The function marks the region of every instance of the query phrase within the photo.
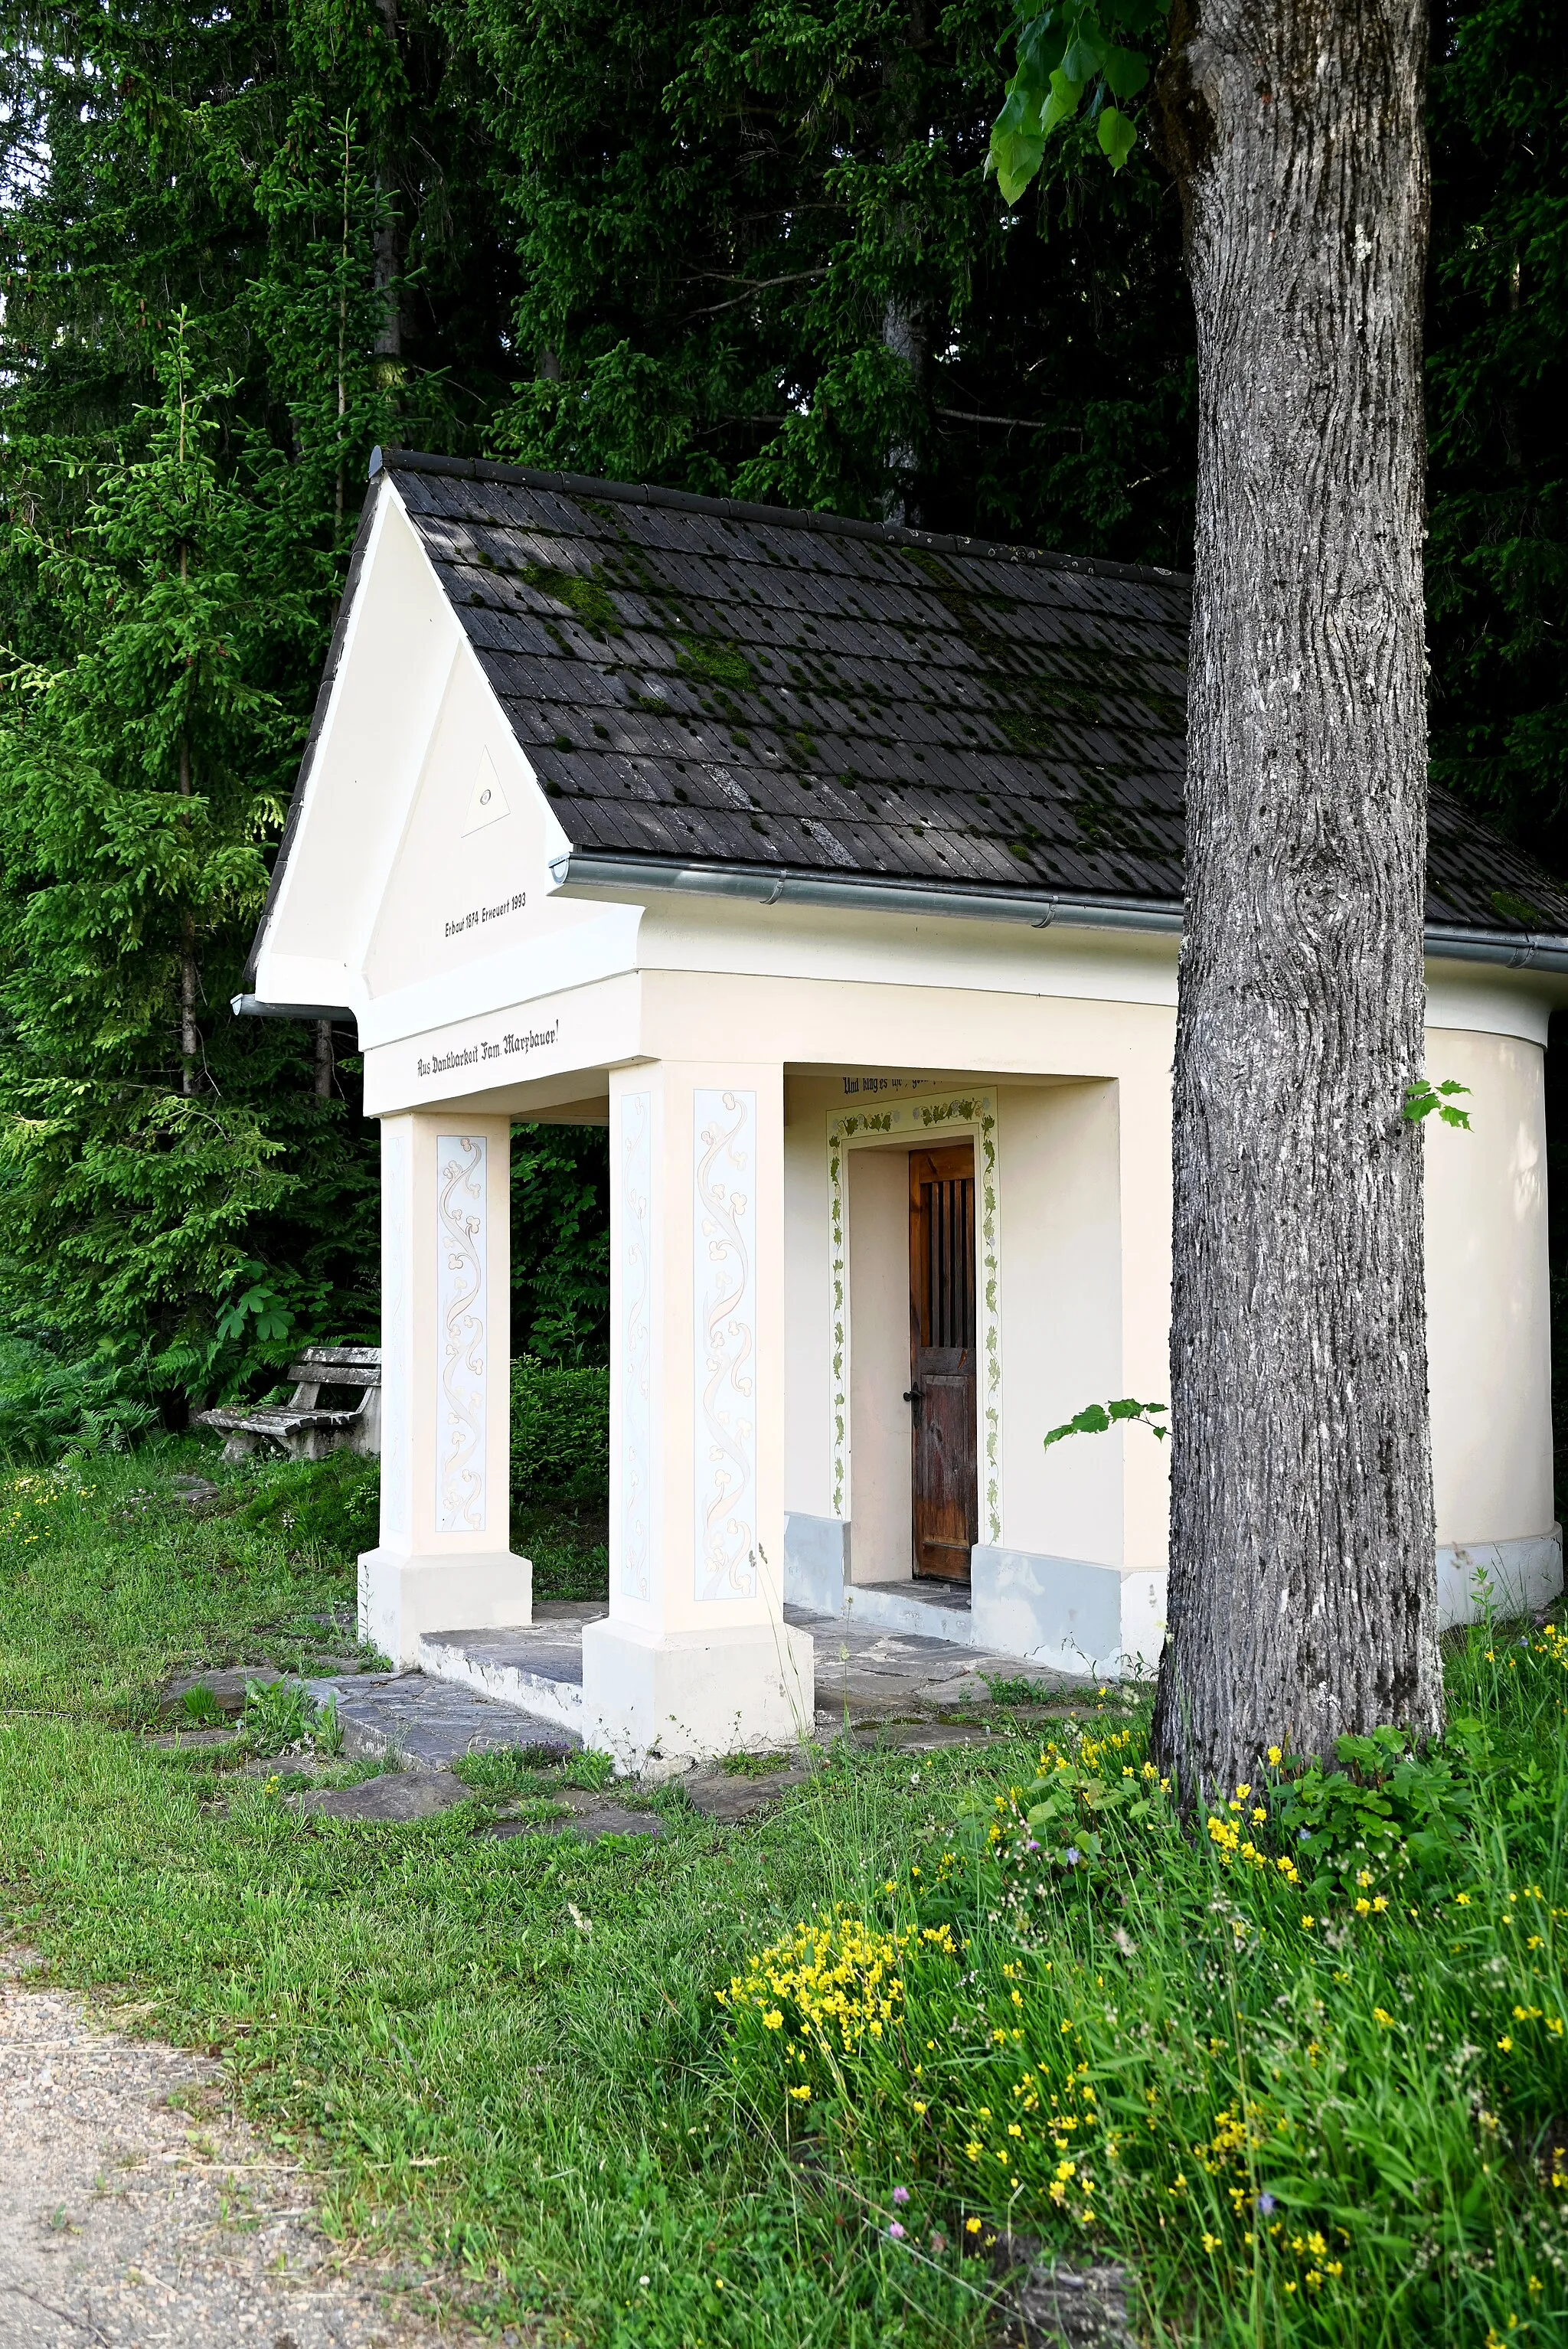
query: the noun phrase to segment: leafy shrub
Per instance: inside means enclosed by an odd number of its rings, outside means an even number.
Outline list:
[[[377,1546],[379,1527],[379,1461],[343,1449],[322,1460],[282,1463],[264,1471],[264,1488],[244,1508],[243,1521],[275,1534],[291,1552],[311,1548],[346,1561]]]
[[[69,1451],[81,1455],[125,1449],[131,1439],[154,1423],[157,1414],[134,1372],[93,1357],[65,1361],[36,1342],[14,1337],[0,1340],[0,1457],[51,1459]]]
[[[513,1501],[602,1510],[608,1499],[608,1371],[602,1367],[562,1367],[523,1357],[512,1365],[511,1478]],[[243,1511],[243,1521],[273,1533],[293,1552],[314,1547],[328,1557],[348,1560],[375,1547],[378,1537],[379,1462],[343,1449],[320,1461],[283,1462],[260,1470],[262,1488]],[[581,1595],[595,1595],[603,1579],[602,1552],[594,1547],[586,1563],[587,1582]],[[577,1545],[573,1547],[571,1562],[583,1576]]]
[[[511,1481],[514,1498],[521,1502],[571,1501],[603,1506],[608,1495],[609,1414],[609,1373],[606,1367],[550,1365],[525,1355],[513,1363],[511,1402]]]

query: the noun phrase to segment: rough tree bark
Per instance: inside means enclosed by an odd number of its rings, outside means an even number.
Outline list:
[[[1428,1733],[1440,1725],[1425,1328],[1421,1130],[1401,1117],[1405,1085],[1423,1069],[1423,907],[1426,837],[1421,302],[1429,198],[1422,120],[1426,0],[1180,0],[1157,96],[1161,142],[1181,188],[1199,340],[1200,453],[1189,725],[1187,906],[1175,1062],[1171,1629],[1159,1678],[1154,1750],[1188,1797],[1249,1778],[1268,1744],[1329,1757],[1339,1734],[1392,1722]]]
[[[201,1040],[198,1023],[199,975],[193,916],[187,910],[182,916],[180,977],[181,999],[180,1028],[181,1069],[181,1094],[190,1099],[199,1092]],[[179,788],[181,798],[188,801],[193,795],[189,739],[182,733],[179,751]],[[186,576],[187,552],[182,545],[181,552],[181,579]]]
[[[883,156],[889,166],[900,162],[910,141],[920,135],[923,92],[923,57],[926,40],[923,0],[910,0],[903,25],[894,28],[902,37],[884,57],[882,74],[884,102]],[[882,343],[908,369],[916,401],[925,398],[931,362],[931,317],[915,287],[906,283],[895,285],[884,300]],[[902,526],[919,527],[923,519],[918,491],[920,452],[912,440],[902,436],[892,442],[886,455],[888,483],[883,501],[883,519]],[[892,225],[899,262],[907,276],[910,261],[918,261],[918,233],[908,205],[898,205]]]
[[[399,359],[402,352],[402,319],[395,283],[398,270],[397,225],[395,205],[396,185],[386,153],[377,163],[377,187],[382,208],[375,229],[374,283],[383,303],[382,320],[373,348],[376,357],[392,360]],[[397,55],[399,41],[398,0],[376,0],[391,53]]]

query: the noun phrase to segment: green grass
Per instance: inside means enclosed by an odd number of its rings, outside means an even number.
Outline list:
[[[1144,1713],[1112,1701],[1083,1724],[1052,1723],[1047,1756],[999,1711],[984,1751],[856,1752],[744,1826],[703,1821],[674,1785],[655,1795],[663,1839],[487,1837],[499,1805],[547,1822],[562,1785],[594,1782],[593,1758],[553,1771],[522,1750],[476,1757],[463,1771],[474,1799],[426,1823],[383,1827],[295,1816],[286,1794],[208,1754],[166,1755],[139,1738],[170,1671],[207,1663],[312,1664],[349,1639],[350,1564],[254,1521],[255,1475],[175,1446],[0,1492],[0,1916],[63,1980],[133,1998],[138,2027],[222,2053],[257,2124],[318,2164],[326,2224],[344,2242],[446,2277],[454,2296],[499,2321],[535,2318],[545,2340],[634,2349],[978,2347],[999,2335],[986,2249],[1008,2221],[1074,2257],[1121,2257],[1138,2271],[1144,2337],[1166,2345],[1546,2342],[1568,2340],[1568,2248],[1551,2159],[1568,2110],[1559,1935],[1568,1910],[1563,1669],[1551,1653],[1471,1640],[1449,1660],[1460,1731],[1417,1775],[1374,1753],[1325,1791],[1299,1779],[1248,1801],[1237,1841],[1186,1838],[1142,1774]],[[825,1956],[860,2025],[814,2037],[821,1978],[720,2003],[755,1954],[836,1913]],[[224,1485],[218,1509],[196,1518],[168,1495],[169,1475],[196,1466]],[[1274,1864],[1297,1852],[1297,1886]]]
[[[136,2000],[137,2027],[222,2052],[263,2128],[313,2147],[324,2171],[325,2223],[344,2241],[449,2272],[459,2295],[500,2316],[542,2313],[552,2337],[656,2349],[703,2344],[794,2344],[979,2343],[988,2302],[965,2275],[908,2267],[870,2222],[853,2181],[799,2174],[783,2146],[759,2137],[729,2075],[717,1992],[760,1936],[826,1901],[863,1899],[897,1861],[910,1821],[909,1764],[890,1754],[834,1773],[749,1827],[713,1826],[672,1789],[656,1796],[662,1840],[486,1837],[494,1800],[604,1781],[597,1756],[551,1774],[511,1757],[475,1757],[476,1799],[425,1824],[384,1828],[295,1816],[285,1794],[201,1756],[166,1755],[139,1739],[170,1673],[211,1662],[312,1663],[322,1623],[342,1622],[353,1588],[347,1561],[295,1554],[245,1517],[252,1475],[176,1448],[21,1486],[0,1558],[0,1900],[7,1925],[69,1983],[113,1985]],[[219,1477],[235,1506],[196,1518],[163,1495],[170,1473],[194,1467]],[[942,1757],[955,1791],[969,1768]]]

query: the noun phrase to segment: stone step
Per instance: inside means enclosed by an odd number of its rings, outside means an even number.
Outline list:
[[[319,1703],[330,1697],[336,1706],[346,1757],[389,1759],[416,1773],[442,1770],[460,1756],[490,1750],[538,1746],[563,1755],[581,1746],[580,1733],[556,1718],[490,1701],[469,1686],[448,1684],[416,1670],[400,1674],[309,1680],[305,1684]]]
[[[546,1619],[526,1628],[435,1630],[422,1637],[418,1652],[421,1668],[431,1679],[469,1689],[495,1703],[509,1706],[559,1729],[581,1744],[583,1712],[581,1623],[562,1623]]]
[[[919,1583],[908,1578],[883,1583],[846,1584],[844,1593],[844,1614],[859,1624],[964,1646],[973,1644],[973,1617],[967,1587]]]

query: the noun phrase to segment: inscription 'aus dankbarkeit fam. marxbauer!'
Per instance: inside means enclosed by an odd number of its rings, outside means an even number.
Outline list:
[[[499,904],[470,909],[460,916],[446,920],[445,937],[449,940],[525,908],[527,901],[526,892],[518,892]]]
[[[477,1043],[417,1060],[418,1075],[423,1078],[486,1064],[552,1046],[559,1040],[559,1019],[542,1030],[504,1031],[500,1043],[482,1038]]]

